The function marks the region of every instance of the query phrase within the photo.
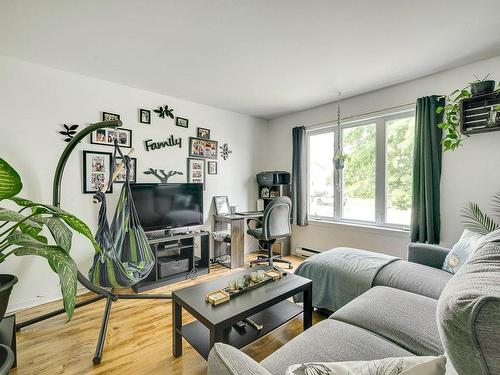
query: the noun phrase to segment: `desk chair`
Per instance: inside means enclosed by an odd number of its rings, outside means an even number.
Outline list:
[[[288,264],[289,269],[293,268],[291,262],[281,259],[281,255],[277,255],[273,256],[272,247],[278,238],[291,236],[292,232],[290,220],[292,201],[287,197],[279,197],[272,200],[266,207],[261,221],[256,219],[249,219],[249,221],[256,221],[260,227],[256,228],[248,229],[247,233],[259,241],[259,247],[268,251],[267,257],[261,256],[250,262],[251,266],[255,264],[268,262],[271,267],[273,266],[273,261],[276,262]]]

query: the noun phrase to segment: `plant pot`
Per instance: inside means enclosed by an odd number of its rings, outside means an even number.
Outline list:
[[[344,160],[338,159],[337,158],[334,162],[335,168],[338,170],[342,170],[344,167]]]
[[[5,314],[7,307],[11,291],[14,285],[18,280],[16,276],[7,274],[0,274],[0,321],[2,320]]]
[[[495,81],[491,80],[484,80],[486,81],[476,82],[471,84],[471,92],[473,96],[475,96],[490,93],[494,91],[495,87]]]

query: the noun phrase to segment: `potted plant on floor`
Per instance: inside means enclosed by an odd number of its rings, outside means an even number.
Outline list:
[[[40,256],[46,259],[51,269],[58,274],[60,281],[63,303],[68,319],[71,319],[75,306],[77,287],[77,267],[70,255],[72,240],[72,232],[70,228],[88,238],[97,251],[101,251],[87,225],[75,216],[54,206],[34,202],[16,196],[22,190],[22,183],[19,174],[4,160],[0,158],[0,201],[9,201],[17,205],[20,209],[16,210],[0,207],[0,263],[4,262],[7,257],[14,255],[18,256],[35,255]],[[0,275],[0,321],[4,316],[8,302],[10,293],[17,279],[14,275]],[[51,244],[42,231],[45,227],[53,240]]]

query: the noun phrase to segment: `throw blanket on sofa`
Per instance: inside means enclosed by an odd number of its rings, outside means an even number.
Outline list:
[[[334,248],[334,249],[322,252],[307,259],[299,265],[294,274],[313,280],[312,302],[314,307],[327,309],[333,311],[338,309],[371,288],[373,280],[380,269],[386,265],[400,258],[373,252],[357,249],[344,247]],[[298,296],[294,297],[295,302],[302,302],[302,293]]]

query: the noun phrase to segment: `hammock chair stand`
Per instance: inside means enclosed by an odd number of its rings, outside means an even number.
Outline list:
[[[113,293],[113,292],[95,285],[78,270],[77,275],[78,282],[91,292],[95,293],[95,296],[79,302],[75,304],[75,309],[101,300],[106,298],[106,304],[100,330],[93,362],[97,366],[101,361],[112,303],[122,299],[171,299],[171,294],[147,294],[142,295]],[[97,129],[108,128],[116,128],[122,125],[121,120],[116,120],[92,124],[79,132],[68,144],[62,154],[58,162],[53,181],[53,205],[60,208],[61,188],[62,177],[66,163],[71,153],[79,142],[85,137]],[[65,309],[59,309],[43,315],[21,322],[16,325],[16,331],[18,332],[25,327],[51,318],[65,313]]]

